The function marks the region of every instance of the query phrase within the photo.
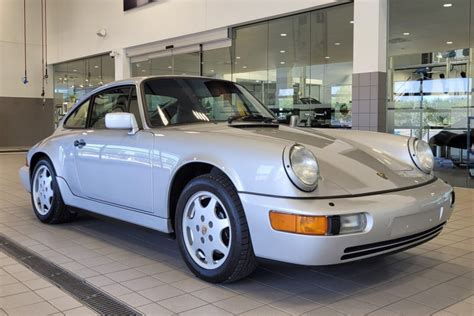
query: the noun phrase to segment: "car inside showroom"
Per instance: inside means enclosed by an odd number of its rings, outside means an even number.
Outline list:
[[[474,315],[474,112],[473,108],[474,40],[474,0],[0,0],[0,315],[257,315]]]

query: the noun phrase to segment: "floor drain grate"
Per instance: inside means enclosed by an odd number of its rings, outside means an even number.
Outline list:
[[[44,259],[40,256],[27,249],[6,237],[0,234],[0,249],[7,253],[18,261],[70,294],[84,304],[102,315],[142,315],[129,306],[97,288],[87,283],[73,274]]]

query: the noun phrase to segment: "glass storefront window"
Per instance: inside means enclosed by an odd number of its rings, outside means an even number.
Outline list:
[[[467,128],[467,117],[469,113],[471,81],[470,76],[470,44],[469,31],[471,27],[471,0],[458,0],[450,7],[445,7],[441,5],[426,6],[426,2],[419,2],[407,0],[390,0],[389,5],[389,34],[388,53],[389,57],[388,116],[388,130],[396,134],[419,137],[428,140],[441,131],[461,132]]]
[[[84,95],[97,87],[114,80],[115,73],[114,68],[114,60],[108,54],[106,55],[93,57],[64,63],[57,64],[53,66],[54,74],[54,91],[55,113],[55,123]]]
[[[159,56],[145,61],[131,62],[132,76],[155,75],[200,75],[208,77],[232,80],[246,87],[252,94],[276,113],[281,122],[288,122],[291,115],[300,115],[300,125],[317,127],[350,127],[352,123],[351,117],[352,101],[352,72],[353,30],[350,22],[353,18],[353,4],[347,4],[233,28],[232,33],[232,46],[199,51],[184,52],[178,48],[155,53]]]
[[[221,79],[231,80],[231,51],[230,47],[225,47],[221,48],[213,49],[203,51],[202,56],[203,59],[202,64],[203,76],[212,78]]]
[[[336,126],[351,127],[352,89],[352,53],[353,49],[352,30],[353,4],[340,6],[286,17],[234,29],[233,36],[233,80],[246,86],[253,94],[274,111],[282,122],[288,122],[291,115],[300,115],[300,125],[324,127]]]

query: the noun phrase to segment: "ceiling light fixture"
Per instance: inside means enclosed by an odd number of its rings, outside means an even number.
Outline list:
[[[447,8],[452,7],[452,3],[447,3],[443,4],[443,7]]]
[[[240,59],[241,57],[240,56],[236,56],[236,59]]]
[[[280,64],[284,65],[285,63],[285,61],[281,61]]]
[[[354,21],[352,20],[348,23],[354,24]]]
[[[171,69],[172,69],[172,66],[171,65],[166,68]]]
[[[404,36],[408,36],[411,34],[408,32],[404,32],[403,34]]]
[[[454,43],[451,41],[447,41],[446,43],[447,45],[451,45]]]
[[[247,69],[247,66],[242,66],[243,69]]]
[[[77,72],[77,69],[73,69],[73,72]]]
[[[340,46],[342,44],[338,42],[337,42],[333,44],[336,46]]]
[[[285,37],[288,35],[285,33],[281,33],[280,35],[281,37]]]
[[[330,56],[325,56],[325,59],[330,59]]]
[[[100,67],[98,65],[94,65],[94,68],[97,69]]]
[[[287,52],[284,50],[280,50],[280,54],[281,52],[282,54]]]

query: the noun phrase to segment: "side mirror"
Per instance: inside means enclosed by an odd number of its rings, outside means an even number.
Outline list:
[[[131,113],[121,112],[111,113],[106,114],[105,119],[105,125],[107,129],[124,129],[129,130],[128,134],[133,135],[137,133],[139,129],[135,116]]]

